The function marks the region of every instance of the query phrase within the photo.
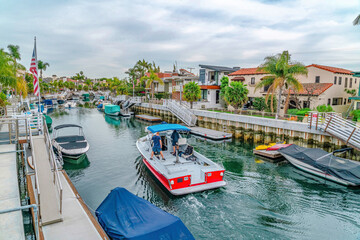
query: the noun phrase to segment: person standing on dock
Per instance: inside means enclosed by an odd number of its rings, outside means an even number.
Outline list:
[[[157,133],[152,137],[153,145],[152,151],[151,155],[150,160],[153,160],[153,156],[155,152],[159,153],[159,151],[162,157],[162,160],[165,160],[164,156],[162,152],[162,143],[160,135],[159,137],[159,132],[155,132]]]
[[[175,155],[176,155],[176,151],[175,149],[177,145],[177,149],[178,148],[177,144],[180,137],[178,132],[176,131],[178,130],[174,130],[171,136],[172,142],[173,150],[172,154]]]

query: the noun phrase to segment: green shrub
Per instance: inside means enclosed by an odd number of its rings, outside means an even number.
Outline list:
[[[329,105],[322,104],[324,105],[320,105],[316,107],[316,110],[319,112],[333,112],[333,108]]]
[[[253,105],[256,110],[261,111],[265,110],[267,108],[267,104],[265,102],[265,98],[263,97],[256,97],[253,102]]]
[[[297,114],[299,110],[297,109],[288,109],[287,114],[292,115],[297,115]]]
[[[360,110],[353,110],[352,112],[351,110],[350,116],[352,116],[353,121],[358,121],[356,120],[360,119]]]

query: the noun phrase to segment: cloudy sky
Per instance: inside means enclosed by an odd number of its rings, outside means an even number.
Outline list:
[[[198,68],[198,64],[210,64],[228,66],[255,67],[262,63],[265,56],[278,53],[284,50],[289,50],[293,59],[308,64],[314,63],[345,68],[352,70],[360,70],[360,26],[354,27],[351,23],[360,12],[360,0],[220,0],[154,0],[150,1],[130,0],[61,0],[57,1],[23,0],[0,0],[0,48],[5,48],[9,44],[18,44],[21,49],[22,64],[29,67],[33,44],[33,37],[37,37],[38,58],[51,64],[46,72],[45,76],[53,74],[71,76],[82,70],[88,77],[100,77],[125,76],[124,72],[139,59],[156,62],[164,70],[172,70],[173,63],[177,61],[179,67],[185,68],[192,67]]]

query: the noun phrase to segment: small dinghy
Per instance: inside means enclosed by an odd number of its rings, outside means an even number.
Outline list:
[[[81,126],[73,124],[62,124],[64,125],[59,125],[54,128],[52,144],[55,150],[59,155],[61,151],[62,156],[66,158],[64,160],[68,159],[73,163],[80,162],[84,158],[86,153],[89,149],[89,145],[86,139],[85,139],[83,131]],[[60,136],[59,130],[71,129],[72,128],[78,129],[78,134],[64,135]]]
[[[190,232],[179,218],[168,213],[155,206],[149,202],[141,198],[136,196],[125,189],[120,187],[113,189],[96,210],[95,214],[97,215],[98,221],[109,237],[114,240],[122,240],[126,239],[131,240],[150,240],[154,239],[159,240],[193,240],[194,238]]]
[[[147,127],[148,135],[139,139],[136,143],[138,149],[143,157],[143,161],[146,166],[165,188],[173,195],[181,195],[213,189],[225,186],[227,184],[223,179],[225,169],[199,153],[193,150],[193,147],[188,144],[186,138],[179,138],[178,143],[179,150],[175,156],[170,153],[173,151],[171,135],[175,130],[179,132],[188,132],[191,130],[184,126],[177,124],[160,124]],[[155,157],[151,160],[152,146],[152,136],[158,132],[162,142],[162,149],[161,149],[166,160],[161,160],[157,153],[155,153]]]
[[[292,165],[304,171],[320,177],[343,185],[350,186],[360,186],[360,162],[350,160],[334,156],[334,153],[344,152],[350,150],[351,148],[342,149],[329,153],[321,149],[314,149],[301,147],[297,145],[293,144],[293,145],[278,150]]]
[[[106,115],[113,116],[119,116],[120,114],[120,106],[116,105],[108,104],[109,105],[105,105],[104,109],[106,110],[104,111]]]

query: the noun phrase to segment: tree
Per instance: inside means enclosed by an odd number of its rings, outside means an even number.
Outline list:
[[[83,88],[84,87],[80,84],[77,86],[77,90],[81,91]]]
[[[16,82],[16,79],[13,70],[13,61],[10,55],[7,53],[2,49],[0,49],[0,83],[4,86],[15,86]]]
[[[230,105],[235,108],[235,112],[237,112],[237,110],[240,106],[241,107],[247,102],[248,98],[247,99],[248,90],[245,85],[241,82],[231,82],[230,86],[226,87],[225,92],[224,99],[227,104]]]
[[[17,84],[17,79],[16,75],[18,67],[17,60],[21,60],[21,56],[19,50],[20,47],[17,45],[11,45],[11,44],[7,46],[8,50],[9,50],[9,54],[13,61],[13,76],[14,78],[12,79],[13,81],[9,83],[9,86],[16,88]]]
[[[89,90],[89,86],[87,85],[86,85],[83,87],[84,91],[88,91]]]
[[[268,98],[270,94],[274,95],[277,90],[278,92],[277,109],[276,114],[276,118],[278,118],[280,111],[281,98],[282,92],[284,88],[288,89],[288,94],[286,100],[284,112],[286,113],[290,97],[290,88],[297,90],[301,89],[302,87],[301,83],[298,81],[297,77],[300,75],[307,75],[307,68],[303,64],[296,62],[291,61],[291,57],[287,50],[282,53],[274,56],[269,56],[265,58],[265,62],[257,70],[263,72],[270,74],[268,76],[264,77],[262,81],[257,84],[256,89],[258,89],[265,86],[269,86],[268,92],[266,97]]]
[[[146,81],[146,88],[151,88],[152,96],[153,99],[154,97],[154,83],[156,80],[159,84],[164,85],[164,83],[162,79],[158,77],[158,75],[153,72],[155,71],[150,70],[150,75],[148,76],[143,76],[141,79],[141,81]]]
[[[220,91],[220,96],[223,97],[224,97],[225,93],[225,89],[229,86],[229,78],[227,76],[223,76],[220,81],[221,82]]]
[[[191,110],[193,107],[193,102],[197,101],[201,99],[201,91],[200,86],[196,83],[194,82],[190,82],[184,85],[184,87],[183,96],[186,101],[190,102]]]
[[[49,63],[41,61],[42,60],[38,60],[38,68],[40,71],[40,76],[41,80],[43,78],[42,75],[42,71],[46,71],[47,67],[51,66],[49,64]]]
[[[267,107],[267,103],[266,105],[265,98],[263,97],[256,97],[255,99],[254,97],[253,105],[256,110],[261,111],[265,110]]]

